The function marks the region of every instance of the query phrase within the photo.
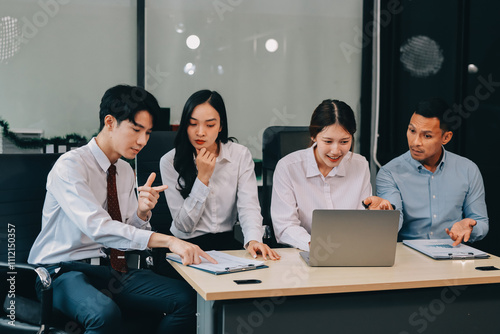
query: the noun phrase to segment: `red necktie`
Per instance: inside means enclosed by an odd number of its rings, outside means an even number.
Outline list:
[[[107,198],[108,212],[113,220],[122,221],[118,200],[117,194],[116,183],[116,166],[112,164],[111,165],[108,170],[107,185]],[[120,272],[125,273],[129,270],[128,269],[125,256],[125,252],[117,249],[111,249],[110,256],[110,262],[113,269]]]

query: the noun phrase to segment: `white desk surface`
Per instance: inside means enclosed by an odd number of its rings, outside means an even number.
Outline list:
[[[265,261],[269,268],[244,272],[221,275],[215,275],[171,262],[174,267],[198,293],[204,300],[221,300],[251,298],[306,295],[352,292],[389,290],[449,286],[500,283],[500,270],[490,271],[475,270],[476,266],[494,266],[500,269],[500,258],[492,256],[488,259],[464,260],[434,260],[398,242],[395,265],[391,267],[310,267],[300,258],[299,250],[290,248],[276,249],[282,259],[278,261]],[[238,285],[232,281],[236,279],[259,279],[263,283]],[[233,255],[252,258],[245,250],[226,252]]]

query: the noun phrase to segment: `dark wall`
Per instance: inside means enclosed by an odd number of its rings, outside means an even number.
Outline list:
[[[422,99],[433,96],[440,96],[449,103],[455,100],[456,84],[461,81],[457,63],[461,57],[457,57],[457,52],[460,48],[460,38],[458,38],[461,23],[458,2],[453,0],[432,1],[428,0],[418,1],[401,1],[402,11],[394,17],[390,25],[382,29],[381,50],[381,78],[380,133],[378,158],[381,164],[385,164],[393,158],[407,151],[406,131],[409,120],[413,112],[413,106]],[[446,148],[456,152],[453,142]]]
[[[474,161],[480,168],[485,184],[486,199],[490,221],[490,231],[485,240],[475,245],[500,256],[500,212],[497,207],[500,202],[500,178],[497,155],[500,150],[495,148],[500,131],[500,2],[492,0],[476,0],[467,2],[468,28],[465,35],[466,44],[464,55],[464,64],[474,64],[478,69],[477,73],[471,73],[465,72],[464,91],[457,105],[461,109],[462,119],[460,138],[459,153]]]

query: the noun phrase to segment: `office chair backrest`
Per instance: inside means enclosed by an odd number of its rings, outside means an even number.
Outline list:
[[[60,154],[0,154],[0,245],[0,261],[8,262],[8,244],[15,244],[15,262],[20,263],[26,263],[31,247],[41,228],[42,209],[46,193],[46,184],[47,176]]]
[[[0,262],[11,264],[18,266],[26,263],[31,248],[41,229],[43,204],[45,199],[47,176],[60,154],[0,154]],[[36,299],[34,285],[34,277],[18,274],[16,278],[16,284],[19,288],[15,295]],[[6,280],[1,280],[0,285],[0,302],[4,301],[4,292],[7,291]],[[2,276],[5,272],[2,267],[0,273]]]
[[[311,142],[308,126],[271,126],[266,129],[263,134],[262,159],[262,182],[263,180],[261,210],[265,225],[273,226],[270,215],[270,209],[272,182],[273,173],[278,162],[281,158],[292,152],[309,147]],[[275,247],[277,246],[275,239],[271,232],[270,240],[268,243]]]
[[[151,172],[156,172],[156,177],[153,186],[158,186],[162,184],[159,165],[161,157],[166,153],[174,148],[174,140],[177,132],[171,131],[153,131],[147,144],[139,153],[136,157],[136,170],[137,182],[139,186],[143,185],[147,180]],[[170,227],[172,219],[165,197],[164,193],[162,192],[155,207],[152,212],[153,214],[150,222],[154,230],[166,234],[170,234]]]
[[[292,152],[306,148],[310,145],[311,141],[308,126],[271,126],[266,129],[263,134],[262,161],[262,168],[273,171],[278,161],[283,157]]]

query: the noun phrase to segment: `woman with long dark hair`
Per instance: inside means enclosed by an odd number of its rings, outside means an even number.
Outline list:
[[[245,147],[232,141],[228,136],[228,125],[225,105],[221,96],[216,91],[202,90],[191,95],[185,104],[175,142],[175,148],[163,156],[160,162],[162,182],[170,187],[164,192],[173,218],[171,231],[174,236],[187,240],[207,250],[219,250],[238,249],[244,246],[233,238],[233,225],[239,220],[243,231],[245,247],[254,258],[259,252],[264,258],[279,259],[279,255],[262,242],[263,231],[254,165],[250,151]]]
[[[356,130],[356,123],[353,111],[347,104],[341,101],[328,99],[322,102],[313,112],[310,123],[309,131],[313,144],[310,148],[294,152],[281,159],[276,166],[273,179],[273,189],[271,205],[271,213],[275,234],[278,242],[309,251],[312,218],[313,209],[363,209],[365,205],[372,209],[392,209],[391,203],[376,196],[371,196],[372,192],[368,162],[363,156],[352,152],[354,144],[354,134]]]

